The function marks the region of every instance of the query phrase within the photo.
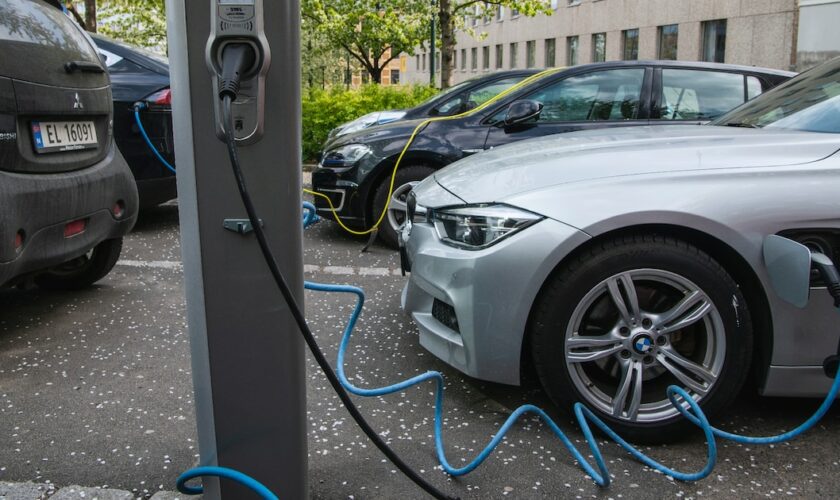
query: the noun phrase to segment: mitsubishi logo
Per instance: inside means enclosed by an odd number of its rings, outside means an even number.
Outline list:
[[[76,91],[74,98],[73,110],[74,109],[84,109],[83,103],[82,103],[79,95]]]

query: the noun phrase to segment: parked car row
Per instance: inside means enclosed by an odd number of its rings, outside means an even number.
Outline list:
[[[100,36],[95,42],[52,1],[10,0],[0,3],[0,287],[33,280],[40,287],[61,289],[85,287],[107,275],[120,256],[123,236],[134,226],[140,206],[160,203],[175,196],[174,177],[160,169],[150,151],[140,141],[131,111],[133,101],[150,101],[152,112],[147,113],[147,126],[158,149],[172,156],[167,65],[163,62]]]
[[[671,89],[672,73],[696,70],[639,63],[653,78],[639,75],[636,81],[652,99],[627,109],[623,99],[546,101],[542,112],[583,119],[599,112],[605,121],[615,114],[644,126],[580,131],[522,141],[471,156],[435,172],[412,189],[406,201],[407,219],[401,230],[403,266],[411,271],[401,303],[420,329],[420,343],[434,355],[472,377],[518,386],[524,373],[534,371],[551,399],[567,411],[580,400],[625,436],[640,441],[659,441],[679,436],[692,426],[667,399],[665,388],[673,383],[685,388],[710,417],[729,407],[751,373],[765,396],[825,396],[832,381],[823,374],[823,360],[838,348],[837,311],[827,294],[814,294],[805,309],[797,309],[773,291],[762,251],[767,236],[782,235],[838,261],[840,252],[840,57],[789,81],[718,117],[726,103],[733,105],[771,87],[789,75],[766,76],[757,70],[743,71],[741,94],[726,101],[705,101],[699,85],[723,68],[708,67]],[[676,116],[692,122],[714,119],[710,124],[651,125],[644,122]],[[502,106],[466,124],[497,123],[503,114]],[[484,143],[519,133],[490,125]],[[519,99],[548,95],[548,85],[516,94]],[[812,289],[824,287],[818,275],[812,275]],[[383,126],[368,133],[387,135]],[[611,93],[628,95],[612,84]],[[372,153],[374,162],[387,155]],[[527,127],[540,128],[539,119]]]
[[[686,124],[707,122],[792,77],[795,73],[766,69],[709,63],[666,61],[619,61],[577,66],[549,74],[526,85],[478,112],[454,119],[430,123],[418,133],[396,172],[393,191],[389,189],[393,167],[406,142],[423,119],[466,111],[488,100],[526,77],[530,73],[516,72],[495,74],[454,87],[445,96],[406,112],[403,117],[385,124],[347,133],[337,133],[325,144],[319,165],[313,173],[313,189],[329,198],[344,223],[356,228],[369,228],[378,219],[390,195],[389,210],[378,234],[385,243],[396,248],[398,228],[404,220],[406,197],[412,186],[448,164],[476,153],[525,139],[580,130],[647,125],[659,121]],[[320,215],[332,218],[331,207],[325,199],[316,196],[315,203]]]

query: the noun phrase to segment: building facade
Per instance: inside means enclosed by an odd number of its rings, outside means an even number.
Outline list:
[[[468,19],[467,24],[484,37],[472,37],[464,32],[458,33],[453,84],[486,72],[512,68],[568,66],[593,62],[629,59],[670,59],[719,62],[784,69],[804,69],[840,52],[840,30],[835,29],[840,19],[840,0],[548,0],[553,14],[528,17],[500,7],[491,19]],[[420,50],[409,59],[401,81],[405,83],[428,83],[431,52]]]

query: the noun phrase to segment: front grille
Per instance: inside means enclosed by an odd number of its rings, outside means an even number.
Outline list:
[[[447,327],[456,332],[460,333],[458,321],[454,308],[450,305],[443,302],[437,299],[434,299],[432,310],[432,316]]]

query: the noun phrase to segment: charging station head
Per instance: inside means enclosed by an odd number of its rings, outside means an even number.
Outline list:
[[[811,253],[807,247],[795,241],[776,235],[766,236],[763,246],[764,260],[773,289],[780,298],[796,307],[803,308],[807,305],[810,291]]]

